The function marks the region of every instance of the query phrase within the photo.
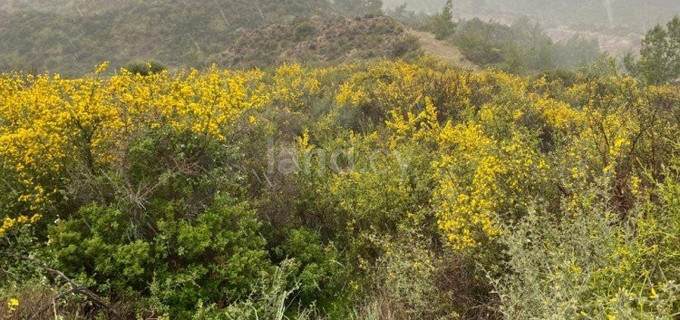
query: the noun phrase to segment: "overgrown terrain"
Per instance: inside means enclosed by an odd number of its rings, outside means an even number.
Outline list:
[[[286,63],[301,63],[321,65],[334,65],[380,58],[388,58],[392,59],[409,57],[414,57],[419,54],[419,44],[417,38],[410,36],[398,22],[391,18],[382,16],[370,16],[350,18],[339,16],[298,20],[294,23],[284,24],[273,24],[251,30],[242,35],[228,50],[213,58],[219,65],[242,68],[277,66]]]
[[[8,213],[2,225],[3,317],[19,319],[53,309],[70,317],[104,315],[208,319],[298,317],[418,319],[455,318],[646,318],[652,315],[671,320],[678,311],[678,210],[677,145],[680,91],[674,86],[645,86],[623,76],[575,73],[571,78],[532,80],[499,72],[456,71],[429,59],[412,63],[384,62],[320,69],[285,66],[271,72],[217,70],[136,75],[125,72],[109,78],[98,74],[68,81],[55,76],[4,75],[0,80],[2,125],[2,211]]]
[[[8,65],[35,54],[66,74],[36,71],[48,65],[0,73],[0,319],[366,319],[370,320],[453,319],[678,319],[680,312],[680,72],[680,16],[649,30],[638,53],[620,61],[596,51],[597,43],[579,38],[563,43],[550,40],[540,26],[523,19],[512,25],[452,20],[453,1],[429,17],[397,9],[387,16],[357,14],[380,9],[379,0],[247,2],[214,0],[211,8],[192,2],[125,2],[89,7],[80,2],[30,2],[30,11],[15,0],[2,7],[14,25],[3,20],[0,35],[13,35],[15,60],[0,60]],[[59,33],[91,46],[73,48],[82,59],[64,65],[66,38],[53,38]],[[128,62],[129,53],[146,51],[166,55],[161,63]],[[110,54],[112,61],[89,70],[83,62],[97,59]],[[193,33],[204,28],[224,31],[205,37]],[[199,68],[182,68],[192,53]],[[457,56],[447,60],[429,56],[427,52]],[[129,51],[112,50],[129,42]],[[41,22],[45,29],[28,31]],[[154,25],[163,19],[172,26]]]

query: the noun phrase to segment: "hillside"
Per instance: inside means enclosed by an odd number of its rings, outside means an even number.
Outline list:
[[[381,16],[369,16],[361,18],[347,18],[339,16],[323,18],[317,16],[310,19],[302,19],[294,23],[272,24],[245,32],[230,48],[212,59],[219,64],[234,67],[246,68],[299,62],[322,65],[356,61],[374,58],[400,58],[417,53],[419,46],[417,39],[410,34],[392,18]]]
[[[172,67],[206,65],[208,57],[226,50],[230,44],[250,29],[276,23],[285,23],[314,15],[325,16],[332,12],[330,4],[324,0],[252,1],[244,0],[207,0],[187,2],[178,0],[144,2],[138,1],[120,1],[112,3],[97,1],[81,5],[73,1],[47,2],[42,6],[33,2],[33,6],[5,5],[4,12],[0,14],[0,40],[4,45],[0,49],[0,70],[15,70],[20,69],[40,72],[46,70],[68,74],[78,74],[86,72],[101,61],[108,60],[117,67],[133,61],[157,60]]]
[[[136,5],[142,4],[145,2],[150,3],[155,1],[131,0],[42,0],[4,0],[0,5],[0,11],[13,12],[18,12],[32,10],[34,11],[49,12],[61,14],[76,13],[80,15],[85,15],[98,14],[110,11],[114,11]]]

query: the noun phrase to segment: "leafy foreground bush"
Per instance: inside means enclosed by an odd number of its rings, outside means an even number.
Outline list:
[[[598,74],[596,69],[529,79],[494,71],[470,72],[451,69],[436,61],[425,59],[412,63],[386,61],[321,69],[287,65],[271,71],[208,70],[135,74],[126,70],[104,78],[105,65],[84,78],[64,79],[57,75],[0,75],[0,211],[4,217],[0,229],[0,318],[15,319],[62,317],[72,319],[597,319],[676,319],[679,313],[680,191],[676,137],[680,134],[680,93],[675,86],[646,86],[625,77]]]
[[[632,211],[629,220],[622,222],[607,203],[605,194],[594,191],[586,191],[577,206],[564,205],[559,216],[547,212],[533,211],[509,232],[506,242],[510,259],[507,266],[514,272],[504,275],[497,283],[498,292],[504,301],[502,311],[508,319],[602,319],[606,318],[623,319],[676,319],[680,293],[676,275],[680,266],[679,256],[671,243],[677,242],[677,230],[679,218],[674,202],[678,199],[677,181],[660,187],[663,206],[660,210],[646,202]]]

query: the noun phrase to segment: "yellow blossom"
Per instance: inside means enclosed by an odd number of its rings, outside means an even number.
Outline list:
[[[10,298],[8,301],[7,305],[10,310],[10,311],[14,311],[19,305],[19,300],[14,298]]]

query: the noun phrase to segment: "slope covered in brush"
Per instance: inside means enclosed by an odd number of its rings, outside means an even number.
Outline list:
[[[185,1],[177,0],[151,1],[144,2],[131,0],[111,3],[99,1],[78,4],[73,1],[46,2],[42,3],[34,2],[29,6],[23,6],[12,3],[5,4],[0,13],[0,40],[4,45],[0,49],[0,70],[22,69],[32,71],[42,71],[47,70],[69,74],[80,74],[102,61],[109,60],[115,66],[120,66],[134,60],[158,60],[170,66],[200,66],[206,64],[208,57],[226,50],[229,44],[237,39],[249,29],[275,23],[291,22],[297,18],[315,15],[323,16],[333,11],[326,0],[286,0],[282,1],[214,0]]]
[[[376,58],[400,58],[417,53],[420,46],[416,38],[407,33],[401,25],[391,18],[382,16],[371,16],[352,18],[338,16],[323,18],[317,16],[311,19],[302,19],[293,23],[272,24],[251,30],[242,35],[229,49],[213,59],[220,64],[235,67],[262,67],[268,65],[295,62],[303,62],[320,65],[341,63]]]

